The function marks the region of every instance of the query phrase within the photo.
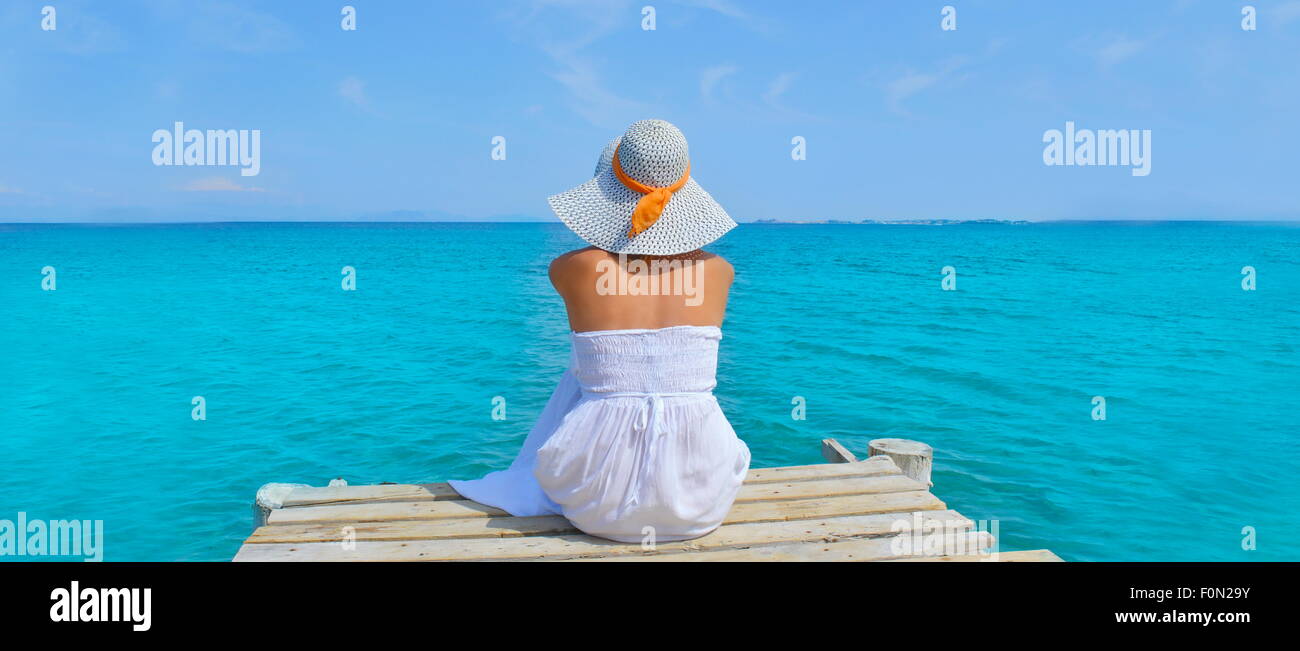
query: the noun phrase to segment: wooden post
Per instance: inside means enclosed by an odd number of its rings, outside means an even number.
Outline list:
[[[859,461],[855,456],[833,438],[829,438],[822,441],[822,453],[824,458],[831,463],[851,463]]]
[[[905,476],[917,481],[922,482],[932,487],[931,475],[933,454],[933,448],[929,445],[921,442],[904,439],[892,438],[874,439],[869,442],[869,456],[886,455],[897,464]]]
[[[282,507],[284,501],[293,490],[299,487],[308,487],[307,484],[273,483],[268,483],[259,488],[253,507],[255,528],[263,526],[271,510],[278,509]]]

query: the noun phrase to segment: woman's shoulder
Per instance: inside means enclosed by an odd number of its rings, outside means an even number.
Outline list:
[[[558,271],[567,271],[573,269],[588,269],[597,262],[604,259],[608,259],[611,254],[599,248],[592,246],[563,253],[551,261],[550,270],[553,275]]]
[[[734,276],[734,268],[732,264],[722,256],[711,252],[705,251],[702,249],[696,252],[700,254],[699,260],[713,267],[729,276]]]
[[[608,259],[610,254],[596,247],[586,247],[586,248],[570,251],[560,255],[551,261],[548,271],[552,284],[558,288],[567,281],[571,282],[577,279],[586,277],[596,272],[600,261]]]

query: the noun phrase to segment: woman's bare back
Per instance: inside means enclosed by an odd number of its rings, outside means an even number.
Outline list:
[[[679,325],[720,326],[724,317],[729,291],[734,275],[732,266],[722,257],[701,250],[669,256],[619,255],[593,247],[567,252],[551,262],[549,275],[552,283],[565,302],[571,329],[575,332],[632,329],[655,329]]]

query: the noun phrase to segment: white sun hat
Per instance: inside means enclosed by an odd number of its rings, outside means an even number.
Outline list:
[[[607,144],[597,164],[594,178],[574,188],[548,198],[551,208],[562,222],[588,243],[611,253],[670,255],[693,251],[717,239],[737,225],[727,213],[690,175],[687,140],[678,128],[664,120],[643,120],[632,124],[623,135]],[[644,200],[657,193],[668,198],[657,217],[641,218],[638,223],[649,226],[632,236],[633,214]],[[619,170],[635,185],[641,185],[641,192],[619,179]],[[676,191],[671,188],[684,178],[685,182]],[[617,153],[618,169],[613,165]]]

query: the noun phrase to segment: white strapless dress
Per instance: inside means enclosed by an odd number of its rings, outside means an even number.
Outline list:
[[[463,496],[519,516],[562,514],[585,533],[623,542],[683,540],[703,536],[718,527],[728,512],[748,470],[750,452],[729,424],[713,395],[721,329],[711,326],[677,326],[659,329],[619,330],[573,333],[570,368],[566,371],[511,467],[476,480],[454,480],[449,483]]]

